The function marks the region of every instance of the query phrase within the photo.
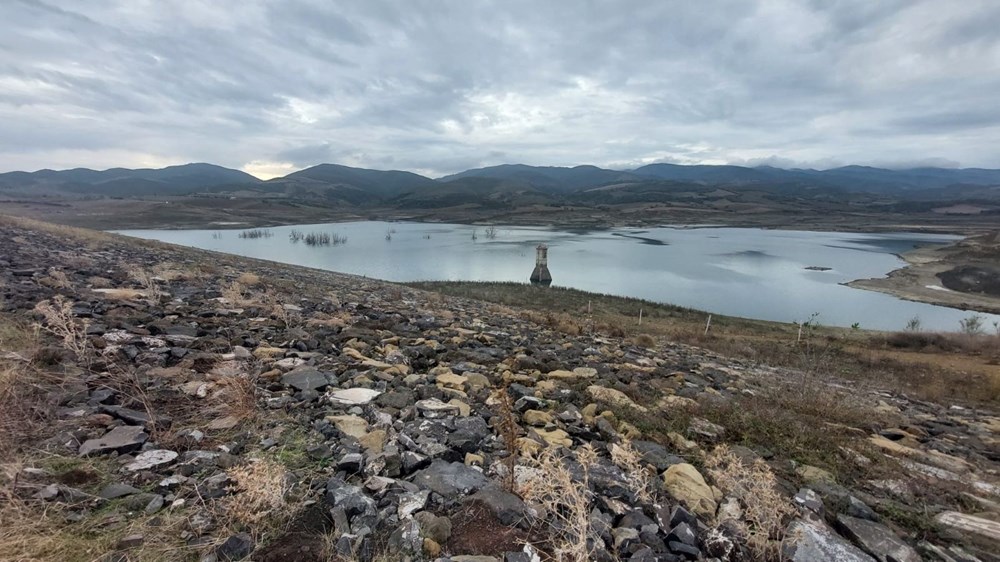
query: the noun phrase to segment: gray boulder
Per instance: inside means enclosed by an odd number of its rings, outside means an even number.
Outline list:
[[[464,501],[480,503],[491,511],[503,525],[513,526],[525,521],[529,518],[531,511],[521,498],[505,490],[494,484],[490,484],[469,497]]]
[[[874,558],[865,553],[840,536],[822,521],[801,518],[793,521],[788,527],[782,547],[783,559],[792,562],[875,562]]]

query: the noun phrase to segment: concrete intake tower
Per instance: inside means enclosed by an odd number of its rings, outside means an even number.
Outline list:
[[[552,278],[547,265],[547,247],[544,243],[538,245],[536,249],[536,264],[529,281],[533,284],[538,284],[547,286],[551,284]]]

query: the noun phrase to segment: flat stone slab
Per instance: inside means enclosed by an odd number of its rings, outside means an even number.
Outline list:
[[[797,519],[789,525],[782,547],[783,560],[791,562],[876,562],[873,558],[840,536],[831,528],[823,522],[803,519]]]
[[[365,436],[368,432],[369,424],[365,419],[355,415],[341,415],[337,416],[327,416],[326,420],[333,424],[338,430],[346,435],[359,439]]]
[[[987,519],[959,513],[952,511],[940,513],[935,519],[940,524],[963,532],[975,534],[992,540],[1000,542],[1000,523],[995,522]]]
[[[365,388],[351,388],[331,391],[327,395],[332,403],[342,405],[362,405],[367,404],[383,393],[379,391]]]
[[[124,453],[131,452],[139,449],[148,438],[143,426],[120,426],[113,429],[102,437],[85,441],[80,447],[79,452],[80,456],[109,454],[113,452]]]
[[[143,452],[136,456],[135,460],[124,467],[125,471],[134,472],[150,469],[168,464],[172,462],[178,457],[178,453],[174,451],[158,449],[160,450],[151,450]]]
[[[286,373],[281,378],[281,383],[301,391],[310,390],[320,390],[328,386],[337,382],[336,376],[331,373],[324,372],[310,368],[299,368]]]

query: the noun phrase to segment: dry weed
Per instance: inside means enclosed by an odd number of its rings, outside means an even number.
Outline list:
[[[260,284],[260,277],[256,274],[249,272],[243,272],[237,277],[236,281],[241,284],[247,287],[252,287],[256,286]]]
[[[767,464],[761,459],[755,459],[751,464],[736,456],[726,445],[717,447],[706,457],[704,466],[719,488],[729,496],[738,499],[743,510],[742,521],[734,522],[745,526],[743,530],[748,538],[748,545],[758,559],[764,560],[777,559],[779,554],[778,548],[787,520],[795,513],[795,509],[778,488],[776,478]]]
[[[46,299],[36,304],[35,311],[43,316],[44,322],[40,325],[41,329],[61,339],[63,346],[76,355],[78,359],[83,359],[87,356],[88,348],[88,340],[86,334],[89,324],[89,320],[76,318],[73,312],[73,303],[59,294],[50,300]]]
[[[596,451],[587,444],[578,449],[576,459],[580,468],[579,477],[575,476],[564,458],[550,447],[535,456],[524,459],[531,471],[519,490],[521,497],[530,504],[538,505],[544,512],[553,534],[552,553],[559,562],[585,562],[591,560],[591,549],[587,540],[601,541],[590,522],[590,514],[593,495],[589,487],[589,474],[597,459]]]
[[[238,281],[234,281],[220,288],[222,296],[231,306],[244,307],[257,303],[251,292],[244,284]]]
[[[507,490],[513,492],[515,487],[515,468],[518,457],[518,439],[520,428],[516,420],[514,413],[513,401],[506,387],[502,387],[496,391],[496,405],[497,419],[496,428],[504,444],[507,455],[503,461],[506,470],[504,474],[504,485]]]
[[[610,451],[612,462],[624,471],[627,477],[630,488],[640,502],[647,503],[652,503],[655,488],[654,479],[649,469],[642,460],[642,456],[627,439],[620,444],[611,444]]]
[[[40,280],[42,283],[52,288],[61,289],[66,289],[71,287],[71,283],[68,278],[65,272],[54,268],[49,268],[46,276]]]
[[[648,334],[638,334],[634,339],[634,344],[641,347],[650,348],[654,348],[656,345],[656,341],[653,337]]]

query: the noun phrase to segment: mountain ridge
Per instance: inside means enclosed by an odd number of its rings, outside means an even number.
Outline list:
[[[629,170],[615,170],[586,164],[572,167],[507,164],[470,169],[436,179],[403,170],[378,170],[323,163],[265,181],[244,172],[207,163],[193,163],[162,168],[129,169],[125,168],[18,171],[0,174],[0,194],[94,196],[213,195],[234,194],[321,200],[329,204],[364,206],[391,204],[440,207],[455,204],[516,204],[520,202],[559,204],[606,199],[592,191],[599,188],[607,194],[616,190],[613,199],[618,202],[624,194],[644,193],[633,202],[663,199],[662,193],[684,191],[705,192],[705,187],[718,187],[742,193],[750,191],[796,197],[823,197],[846,198],[852,193],[913,199],[948,199],[950,195],[1000,201],[1000,170],[977,168],[950,168],[918,167],[898,170],[856,165],[821,170],[798,168],[787,169],[768,166],[650,164]]]

